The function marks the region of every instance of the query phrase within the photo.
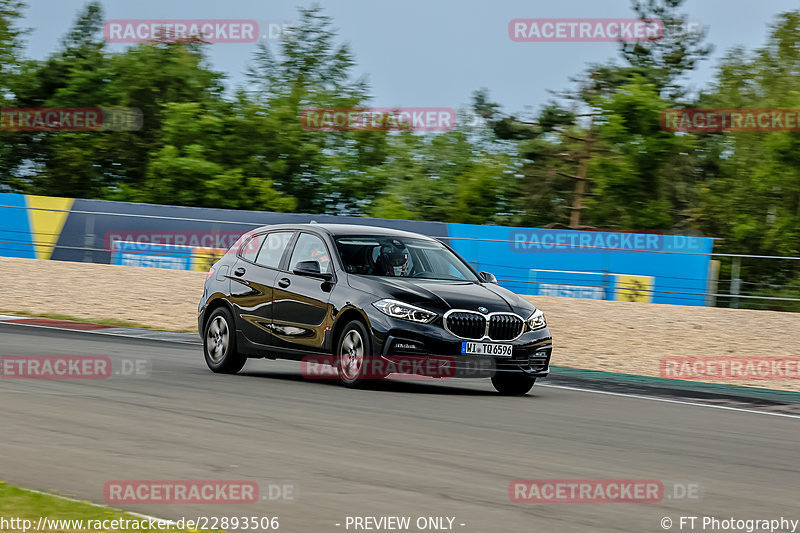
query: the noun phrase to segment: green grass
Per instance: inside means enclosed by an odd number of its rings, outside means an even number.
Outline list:
[[[91,524],[87,524],[87,520],[113,520],[117,519],[143,522],[144,519],[120,510],[87,502],[69,500],[55,495],[38,493],[15,487],[0,481],[0,516],[7,520],[17,518],[30,520],[29,531],[33,530],[37,527],[40,517],[45,517],[50,520],[83,520],[83,528],[87,529],[91,525],[93,529],[101,531],[141,531],[149,533],[159,533],[165,531],[194,531],[171,528],[167,530],[155,530],[144,528],[136,529],[126,528],[113,530],[96,528]],[[71,528],[66,524],[61,525],[65,527],[51,527],[40,533],[77,530],[74,523]],[[21,524],[16,527],[4,527],[2,531],[22,531]]]
[[[84,318],[56,313],[34,313],[26,311],[20,311],[0,310],[0,314],[16,315],[20,316],[36,318],[48,318],[52,319],[90,323],[120,327],[126,327],[175,332],[196,332],[196,329],[163,329],[134,322],[110,318]]]

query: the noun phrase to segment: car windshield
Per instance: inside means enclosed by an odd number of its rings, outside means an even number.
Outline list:
[[[388,236],[365,236],[336,237],[337,248],[348,273],[376,276],[465,281],[474,282],[480,281],[473,272],[462,260],[446,247],[437,241],[422,239]]]

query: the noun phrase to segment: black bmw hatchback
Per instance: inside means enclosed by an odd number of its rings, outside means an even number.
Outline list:
[[[427,377],[489,377],[500,394],[525,395],[538,377],[548,376],[553,341],[543,313],[523,298],[499,286],[493,274],[477,272],[450,248],[436,239],[417,234],[369,226],[312,224],[266,226],[245,234],[209,271],[199,308],[198,327],[204,342],[205,359],[212,372],[237,373],[249,357],[300,360],[306,369],[318,369],[317,362],[327,360],[335,378],[352,388],[388,375],[421,375]]]

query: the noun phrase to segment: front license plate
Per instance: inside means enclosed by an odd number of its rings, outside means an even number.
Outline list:
[[[475,342],[462,342],[461,354],[484,355],[498,357],[512,357],[512,345],[510,344],[489,343]]]

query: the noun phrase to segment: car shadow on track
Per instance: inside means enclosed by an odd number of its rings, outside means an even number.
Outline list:
[[[471,388],[459,387],[460,384],[467,384],[471,380],[462,380],[458,382],[442,379],[435,381],[429,379],[399,378],[378,380],[365,385],[361,390],[367,390],[394,393],[404,393],[473,396],[499,396],[495,391]],[[339,387],[343,387],[334,379],[308,379],[298,373],[282,372],[259,371],[240,371],[237,375],[287,381],[311,383]],[[479,383],[485,380],[474,380],[473,383]]]

